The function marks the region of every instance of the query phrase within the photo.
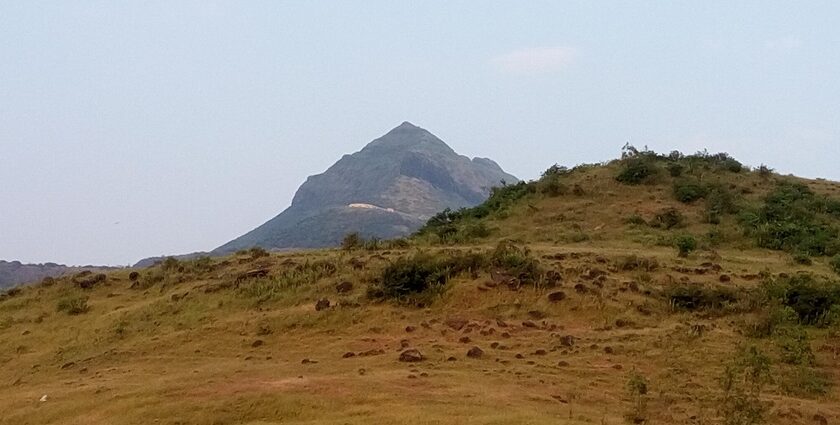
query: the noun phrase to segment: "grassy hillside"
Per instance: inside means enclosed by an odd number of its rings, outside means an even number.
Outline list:
[[[345,249],[275,254],[253,249],[220,259],[170,260],[150,268],[68,277],[21,288],[0,298],[0,424],[84,423],[119,424],[277,424],[281,423],[544,424],[826,424],[840,421],[840,297],[838,247],[840,183],[777,176],[768,169],[748,170],[727,156],[658,154],[628,148],[620,161],[572,168],[551,167],[540,181],[497,188],[488,202],[473,209],[441,213],[410,240],[378,242],[348,239]]]

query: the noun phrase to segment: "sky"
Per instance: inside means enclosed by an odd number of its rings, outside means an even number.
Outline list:
[[[726,151],[748,165],[767,164],[780,172],[840,180],[840,3],[833,1],[456,1],[209,1],[0,1],[0,259],[58,263],[126,265],[148,256],[210,250],[274,217],[289,205],[294,192],[307,176],[320,173],[346,153],[354,152],[405,120],[426,128],[464,155],[490,157],[519,178],[534,178],[550,165],[601,162],[617,157],[626,142],[660,151]]]

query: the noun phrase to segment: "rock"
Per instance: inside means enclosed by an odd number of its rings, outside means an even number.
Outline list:
[[[448,362],[457,361],[457,358],[453,356],[451,356],[447,358],[447,360]]]
[[[557,292],[553,292],[548,295],[548,300],[551,302],[559,302],[567,298],[565,292],[561,291],[555,291]]]
[[[569,365],[570,364],[566,361],[559,361],[557,365],[559,367],[568,367]]]
[[[306,358],[304,358],[301,362],[301,364],[315,364],[319,363],[317,361]]]
[[[405,327],[405,332],[410,333],[414,332],[416,329],[416,327],[410,325]]]
[[[344,358],[351,358],[356,356],[357,355],[353,352],[347,352],[341,357]]]
[[[547,354],[547,351],[543,349],[538,349],[533,353],[534,355],[543,356]]]
[[[405,339],[402,339],[400,342],[400,348],[402,349],[407,349],[410,343],[409,340]]]
[[[527,320],[522,322],[522,326],[528,328],[536,328],[538,327],[533,321]]]
[[[329,300],[325,298],[318,300],[315,305],[315,310],[317,311],[321,311],[329,308],[331,304]]]
[[[574,288],[577,293],[584,294],[588,292],[588,288],[583,284],[581,283],[579,283],[575,285]]]
[[[472,342],[471,341],[471,340],[468,336],[464,336],[459,339],[460,344],[461,343],[465,343],[464,344]]]
[[[573,336],[569,335],[565,335],[560,338],[560,342],[562,346],[570,347],[574,346],[575,342],[575,338]]]
[[[408,362],[410,363],[415,362],[419,362],[425,360],[425,358],[419,350],[415,349],[409,349],[402,352],[399,357],[399,362]]]
[[[820,414],[814,414],[812,418],[813,421],[816,422],[821,425],[828,425],[828,421],[826,417]]]
[[[48,400],[48,396],[47,395],[43,395],[39,400],[39,402],[46,402]]]
[[[479,348],[479,347],[475,346],[468,350],[468,351],[466,355],[470,358],[480,358],[484,355],[484,351]]]
[[[247,280],[267,277],[270,271],[266,268],[262,268],[260,269],[256,269],[247,271],[240,274],[236,277],[236,282],[239,283]]]
[[[342,281],[335,286],[335,289],[337,293],[347,293],[353,290],[353,286],[352,282],[346,281]]]
[[[264,341],[259,339],[258,339],[254,341],[253,341],[251,345],[252,348],[256,348],[261,346],[264,345]]]
[[[726,274],[722,274],[721,276],[720,274],[719,281],[722,283],[727,283],[731,281],[731,277],[730,276]]]
[[[139,272],[135,271],[131,271],[129,275],[129,280],[133,282],[138,280],[136,279],[138,279],[140,275]]]
[[[444,323],[445,325],[454,330],[459,331],[463,329],[468,323],[467,319],[459,318],[448,318]]]

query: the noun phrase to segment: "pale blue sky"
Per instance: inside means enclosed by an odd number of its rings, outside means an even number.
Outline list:
[[[570,165],[613,159],[627,140],[663,151],[726,151],[752,166],[766,163],[783,172],[840,180],[840,3],[833,1],[369,1],[0,1],[0,258],[37,262],[128,264],[146,256],[211,249],[258,225],[286,208],[301,181],[406,120],[431,130],[463,155],[493,157],[509,172],[531,179],[554,162]]]

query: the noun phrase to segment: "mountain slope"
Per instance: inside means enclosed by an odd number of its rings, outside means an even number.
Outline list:
[[[430,216],[447,208],[454,209],[476,205],[486,199],[490,189],[504,182],[517,182],[516,178],[506,173],[492,160],[480,158],[470,159],[456,153],[442,141],[429,132],[410,123],[405,122],[353,155],[346,155],[322,174],[309,177],[296,194],[290,207],[274,218],[250,232],[214,250],[213,254],[222,254],[256,246],[275,249],[323,247],[338,244],[343,236],[351,232],[357,232],[367,237],[392,238],[406,235],[420,227]]]
[[[0,424],[314,424],[694,424],[744,424],[803,425],[838,423],[840,416],[840,268],[833,265],[840,226],[840,183],[780,176],[763,169],[749,170],[721,156],[663,156],[642,152],[605,164],[550,168],[541,180],[497,188],[486,202],[472,209],[436,215],[418,234],[398,244],[369,244],[359,249],[328,249],[271,253],[258,250],[187,261],[169,260],[144,270],[117,270],[93,281],[65,277],[0,295],[0,347],[11,347],[0,356]],[[696,239],[695,249],[680,250],[688,237]]]

